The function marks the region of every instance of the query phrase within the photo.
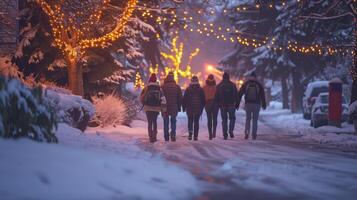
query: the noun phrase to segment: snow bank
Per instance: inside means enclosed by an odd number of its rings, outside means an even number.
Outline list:
[[[339,128],[331,126],[323,126],[316,129],[310,126],[310,121],[303,119],[302,114],[294,114],[289,110],[283,110],[277,109],[275,110],[271,110],[263,111],[261,115],[264,119],[264,117],[269,118],[268,124],[274,127],[282,130],[286,133],[291,134],[297,134],[302,136],[298,139],[308,140],[310,141],[312,140],[319,143],[330,144],[340,146],[352,146],[357,147],[357,135],[352,135],[354,132],[353,126],[349,124],[345,123],[342,124],[342,128]]]
[[[91,102],[82,98],[81,96],[74,95],[63,89],[59,88],[51,88],[47,87],[45,92],[46,96],[49,100],[51,102],[51,106],[57,111],[57,115],[60,121],[60,122],[64,122],[74,127],[81,129],[82,131],[85,130],[89,120],[93,117],[95,113],[95,109]]]
[[[164,200],[171,199],[186,199],[191,197],[198,192],[196,179],[188,172],[173,166],[169,165],[159,157],[154,157],[148,153],[144,153],[135,148],[115,153],[99,146],[92,148],[76,147],[75,144],[89,145],[96,140],[95,136],[88,136],[62,123],[57,134],[64,144],[52,145],[33,142],[26,140],[7,140],[0,139],[0,156],[2,160],[0,164],[0,190],[1,198],[6,199],[160,199]],[[116,144],[116,148],[120,149],[120,145]],[[98,141],[104,140],[99,136]],[[134,151],[136,157],[131,156]],[[69,141],[63,141],[66,137]],[[65,143],[70,142],[72,145]]]

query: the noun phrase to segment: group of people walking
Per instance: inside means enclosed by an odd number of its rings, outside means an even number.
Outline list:
[[[156,74],[151,74],[148,85],[143,90],[140,96],[140,99],[147,117],[149,138],[152,143],[157,141],[157,118],[161,111],[164,123],[164,137],[165,141],[176,141],[176,119],[179,111],[187,112],[189,140],[198,140],[199,128],[199,121],[204,109],[206,111],[207,117],[208,136],[211,141],[216,135],[219,110],[221,114],[223,137],[225,141],[229,138],[234,138],[234,130],[236,118],[235,113],[239,108],[242,97],[244,96],[245,100],[246,121],[245,128],[245,139],[249,138],[250,133],[252,133],[252,139],[256,139],[257,135],[257,125],[260,108],[266,109],[265,95],[263,86],[258,82],[255,72],[251,73],[244,84],[238,90],[235,84],[231,81],[228,73],[224,73],[221,82],[217,85],[213,75],[209,75],[203,87],[201,87],[197,76],[193,76],[189,85],[183,95],[180,87],[176,82],[174,78],[174,74],[170,72],[166,77],[161,87],[157,80]],[[253,123],[251,132],[251,120]]]

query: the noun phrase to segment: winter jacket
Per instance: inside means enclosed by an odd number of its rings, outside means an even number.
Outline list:
[[[205,95],[206,102],[205,103],[205,107],[206,111],[211,112],[212,110],[216,110],[218,106],[216,101],[215,100],[217,85],[216,87],[216,82],[211,80],[206,80],[206,84],[203,88]]]
[[[206,84],[203,88],[205,95],[206,101],[213,100],[214,100],[216,93],[216,85],[215,81],[212,81],[206,80]]]
[[[215,98],[215,100],[218,104],[220,108],[237,108],[239,104],[238,103],[238,93],[236,85],[228,79],[223,79],[217,86]],[[224,89],[226,88],[228,87],[231,89],[232,93],[227,95],[228,94],[224,94]],[[231,101],[228,103],[225,102],[227,97],[227,96],[229,96],[231,97],[229,101]]]
[[[265,92],[263,87],[262,84],[257,81],[256,78],[249,78],[241,87],[238,93],[238,100],[239,104],[243,95],[245,96],[245,103],[259,104],[260,105],[261,105],[265,110],[266,106]],[[255,100],[251,100],[247,99],[246,92],[247,94],[247,88],[250,83],[258,85],[257,86],[257,97]]]
[[[156,90],[160,91],[160,103],[162,102],[162,98],[164,98],[163,93],[160,87],[159,83],[155,82],[150,82],[143,90],[141,93],[140,98],[140,100],[144,107],[143,108],[145,112],[150,111],[156,112],[160,112],[162,109],[161,104],[158,106],[150,106],[145,104],[145,99],[147,94],[149,90]]]
[[[186,90],[183,99],[183,104],[182,106],[184,111],[186,111],[187,115],[191,115],[196,114],[201,115],[204,107],[205,105],[205,95],[203,90],[198,83],[194,84],[190,84],[190,85]]]
[[[176,83],[173,76],[169,75],[169,77],[168,75],[164,81],[164,83],[162,86],[162,90],[164,95],[166,99],[167,104],[167,108],[166,112],[163,113],[163,115],[167,115],[176,116],[179,111],[181,110],[182,98],[182,94],[181,89]]]

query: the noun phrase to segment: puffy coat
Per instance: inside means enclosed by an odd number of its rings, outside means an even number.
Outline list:
[[[181,110],[182,98],[182,94],[181,89],[176,83],[174,79],[174,76],[170,75],[168,75],[164,81],[164,83],[162,86],[162,90],[165,97],[166,98],[167,106],[166,112],[163,113],[163,115],[171,115],[176,116],[179,111]]]
[[[230,107],[237,108],[239,104],[238,99],[238,91],[236,85],[228,79],[226,78],[224,78],[217,86],[215,98],[215,100],[221,108],[223,107],[227,107],[232,108]],[[230,87],[232,92],[232,93],[228,95],[232,97],[228,100],[230,101],[229,103],[225,102],[225,97],[226,97],[223,90],[226,87]]]
[[[156,90],[160,91],[161,95],[160,96],[160,100],[161,102],[163,97],[164,97],[160,87],[159,83],[155,82],[150,82],[142,91],[140,96],[140,100],[144,107],[143,106],[144,111],[148,112],[146,111],[160,112],[162,108],[160,104],[160,106],[150,106],[145,104],[145,99],[146,95],[149,90]]]
[[[183,99],[183,108],[184,112],[186,110],[187,115],[197,114],[201,115],[204,107],[205,105],[205,95],[203,90],[200,86],[199,84],[190,84],[190,85],[186,90]]]
[[[206,84],[203,88],[205,96],[205,100],[206,100],[205,104],[205,108],[207,112],[212,112],[210,111],[216,110],[218,109],[218,105],[216,101],[215,100],[216,91],[217,88],[215,80],[206,80]]]

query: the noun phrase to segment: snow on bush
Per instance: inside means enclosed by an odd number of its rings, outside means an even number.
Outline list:
[[[128,107],[124,101],[112,95],[109,95],[102,98],[100,98],[95,101],[96,115],[97,120],[99,120],[101,125],[103,126],[118,125],[123,125],[128,123],[126,122],[130,121],[130,119],[128,111]]]
[[[83,131],[85,130],[89,122],[95,113],[95,109],[92,103],[84,99],[80,96],[74,95],[69,91],[65,89],[56,87],[46,87],[46,96],[50,102],[52,107],[55,108],[58,117],[60,122],[64,122],[71,126],[79,129]]]
[[[49,103],[42,95],[42,90],[39,86],[31,89],[27,87],[17,79],[7,78],[0,75],[0,137],[11,138],[28,137],[37,141],[58,142],[54,132],[57,127],[56,116]]]

